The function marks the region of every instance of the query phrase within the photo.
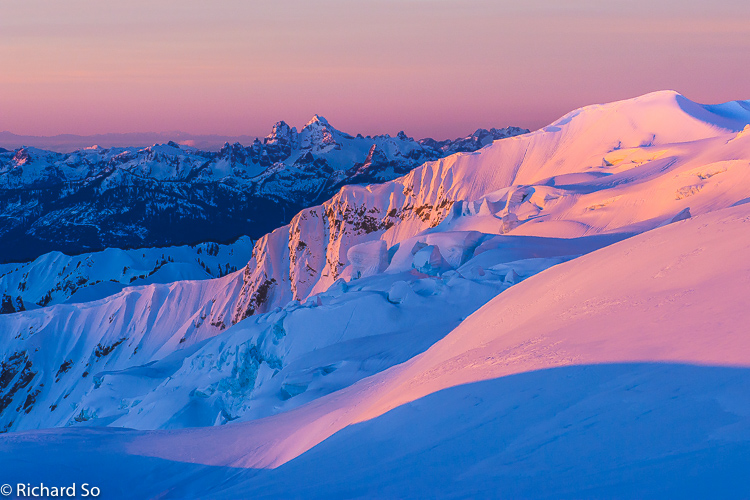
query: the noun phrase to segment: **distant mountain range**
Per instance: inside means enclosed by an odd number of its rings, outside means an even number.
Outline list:
[[[498,139],[529,132],[517,127],[486,130],[480,129],[470,136],[452,141],[414,140],[402,132],[395,136],[355,137],[336,129],[317,115],[299,131],[281,120],[263,140],[255,139],[250,146],[226,143],[217,153],[170,141],[144,148],[95,146],[69,153],[59,153],[31,147],[0,151],[0,262],[26,262],[52,250],[73,254],[115,248],[160,247],[210,241],[227,242],[244,235],[257,238],[286,223],[298,210],[330,198],[342,185],[384,182],[401,176],[428,160],[433,160],[458,152],[473,152]]]
[[[134,147],[141,148],[158,143],[165,143],[171,140],[180,144],[192,146],[203,150],[218,151],[227,142],[231,143],[238,142],[248,144],[258,137],[251,135],[228,136],[213,134],[205,135],[185,133],[180,131],[164,132],[124,133],[114,133],[87,135],[63,134],[48,136],[19,135],[8,131],[1,131],[0,136],[0,147],[13,150],[24,147],[33,147],[63,153],[67,153],[97,145],[104,148],[117,147]]]

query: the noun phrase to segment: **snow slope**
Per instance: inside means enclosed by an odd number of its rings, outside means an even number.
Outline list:
[[[546,268],[618,240],[622,236],[581,238],[573,240],[498,236],[490,237],[474,233],[453,232],[442,235],[458,244],[467,240],[506,248],[464,256],[435,269],[415,268],[425,250],[439,253],[434,245],[414,245],[421,249],[397,272],[354,276],[303,302],[293,301],[282,308],[244,320],[225,331],[227,314],[238,300],[241,284],[240,272],[213,280],[133,287],[99,301],[82,304],[63,304],[2,317],[0,326],[9,334],[2,346],[9,380],[0,387],[3,410],[0,423],[6,430],[14,430],[88,423],[148,429],[216,425],[235,420],[246,420],[288,410],[413,357],[441,338],[472,312],[501,291]],[[480,264],[492,253],[494,265],[485,270]]]
[[[0,380],[3,426],[14,431],[54,426],[78,426],[69,430],[12,432],[0,437],[5,465],[17,476],[32,479],[42,449],[50,464],[73,463],[65,473],[84,481],[88,466],[116,498],[135,490],[138,496],[276,497],[357,496],[664,497],[716,492],[741,497],[749,493],[738,472],[748,465],[748,340],[743,292],[750,284],[747,223],[750,219],[750,113],[746,102],[700,106],[671,91],[626,101],[584,108],[535,133],[498,141],[476,153],[456,155],[427,164],[394,181],[375,186],[347,186],[325,204],[301,211],[290,224],[258,240],[246,269],[217,280],[137,287],[97,302],[61,305],[0,317],[4,369],[13,375]],[[155,482],[131,484],[135,473],[147,471]],[[60,481],[63,473],[50,471],[45,478]],[[102,429],[109,425],[143,430]]]
[[[750,209],[743,205],[673,224],[613,245],[540,273],[494,298],[427,351],[412,360],[307,405],[273,417],[240,424],[162,432],[86,430],[6,434],[2,439],[4,468],[17,477],[40,481],[35,461],[43,449],[48,463],[76,465],[40,475],[47,481],[96,478],[114,498],[133,491],[139,495],[222,497],[459,496],[502,496],[552,498],[698,496],[709,494],[743,496],[749,493],[743,475],[750,449],[750,414],[744,396],[750,384],[746,309],[740,291],[747,289]],[[145,470],[154,480],[127,484]],[[112,474],[116,463],[127,464],[125,470]]]
[[[43,255],[31,262],[20,264],[0,264],[0,292],[12,298],[14,304],[21,303],[26,310],[61,303],[77,303],[93,301],[118,293],[126,287],[155,283],[168,283],[177,281],[206,279],[224,276],[244,266],[251,256],[253,242],[247,237],[242,237],[230,244],[203,243],[191,246],[126,250],[111,248],[100,252],[71,256],[56,252]]]

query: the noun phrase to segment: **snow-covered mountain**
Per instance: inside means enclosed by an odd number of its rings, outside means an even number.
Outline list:
[[[63,134],[52,136],[42,136],[20,135],[3,130],[0,134],[0,144],[4,149],[11,150],[26,147],[33,147],[63,153],[67,153],[97,145],[104,148],[119,147],[130,147],[143,148],[156,143],[166,143],[171,140],[183,144],[190,145],[203,150],[217,151],[227,142],[232,143],[237,142],[250,144],[256,137],[252,135],[228,136],[214,135],[197,135],[179,131],[135,133],[112,133],[88,135]]]
[[[146,148],[90,148],[64,154],[27,147],[12,151],[0,150],[0,262],[26,262],[52,250],[75,254],[111,248],[133,248],[171,246],[206,241],[231,241],[244,234],[256,238],[287,222],[299,209],[327,199],[344,184],[382,182],[402,175],[424,162],[462,150],[476,150],[497,139],[528,132],[516,127],[476,131],[472,136],[454,141],[413,140],[402,132],[397,136],[353,137],[334,128],[322,117],[316,116],[298,132],[283,122],[276,123],[270,136],[247,147],[238,143],[226,145],[218,152],[203,151],[171,142]]]
[[[534,133],[499,140],[478,151],[431,161],[395,180],[368,186],[345,186],[324,204],[301,210],[289,224],[257,240],[247,267],[219,279],[135,286],[95,302],[62,304],[1,316],[0,426],[10,432],[0,437],[0,465],[20,482],[91,482],[92,471],[110,496],[212,497],[375,497],[441,496],[576,497],[745,496],[749,493],[742,471],[750,464],[749,413],[743,398],[750,386],[748,316],[743,302],[749,283],[750,157],[750,101],[700,106],[673,92],[660,92],[629,100],[583,108]],[[53,467],[41,472],[36,465],[40,456]],[[289,130],[289,145],[305,142]],[[146,472],[154,481],[135,481]]]
[[[0,292],[6,305],[0,310],[0,314],[13,312],[62,303],[79,303],[97,300],[117,293],[126,287],[189,280],[201,280],[219,277],[232,273],[243,267],[251,257],[253,244],[249,237],[242,237],[231,244],[203,243],[191,246],[124,250],[112,248],[99,252],[70,256],[57,252],[47,253],[31,262],[20,264],[0,264]]]

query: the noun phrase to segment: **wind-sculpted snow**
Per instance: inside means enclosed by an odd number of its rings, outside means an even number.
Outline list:
[[[612,496],[629,481],[622,470],[646,470],[654,490],[666,494],[686,491],[680,464],[691,463],[698,477],[721,469],[721,446],[739,458],[747,448],[747,406],[736,401],[750,383],[746,370],[719,370],[718,366],[749,366],[746,306],[750,208],[750,115],[744,102],[702,107],[672,92],[660,92],[632,100],[583,108],[532,134],[502,139],[474,153],[461,153],[426,164],[393,181],[367,186],[345,186],[321,205],[303,209],[286,225],[258,239],[246,268],[219,279],[130,288],[96,302],[60,305],[0,316],[4,378],[0,379],[0,424],[10,431],[51,427],[130,427],[142,432],[84,429],[8,434],[0,442],[27,458],[41,453],[45,442],[56,447],[51,463],[60,463],[71,449],[76,465],[92,462],[74,442],[89,435],[107,464],[124,461],[136,468],[176,472],[175,479],[137,490],[145,495],[226,497],[269,496],[414,496],[415,487],[429,496],[503,491],[509,496],[574,496],[571,491],[591,491],[593,496]],[[617,440],[616,451],[604,455],[598,447],[624,433],[637,441]],[[561,473],[545,482],[550,456]],[[15,473],[28,478],[28,466],[6,463]],[[322,132],[315,142],[335,150],[332,139]],[[301,138],[280,127],[291,148]],[[583,489],[565,490],[565,479],[581,482]],[[326,466],[344,457],[350,468]]]

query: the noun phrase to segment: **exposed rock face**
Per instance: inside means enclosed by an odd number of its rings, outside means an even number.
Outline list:
[[[0,314],[8,314],[16,312],[20,312],[26,310],[23,301],[22,297],[18,296],[14,298],[7,294],[3,294],[0,304]]]
[[[278,229],[260,239],[254,248],[253,257],[243,272],[243,285],[233,317],[234,322],[256,313],[266,312],[291,300],[305,300],[310,294],[324,291],[339,278],[349,262],[348,253],[353,246],[381,238],[389,246],[412,236],[425,229],[436,226],[446,218],[454,202],[447,193],[450,189],[450,175],[443,184],[439,179],[444,173],[441,161],[424,166],[396,182],[371,187],[345,186],[331,199],[322,205],[304,209],[294,217],[289,225]],[[439,176],[434,183],[433,175]]]

